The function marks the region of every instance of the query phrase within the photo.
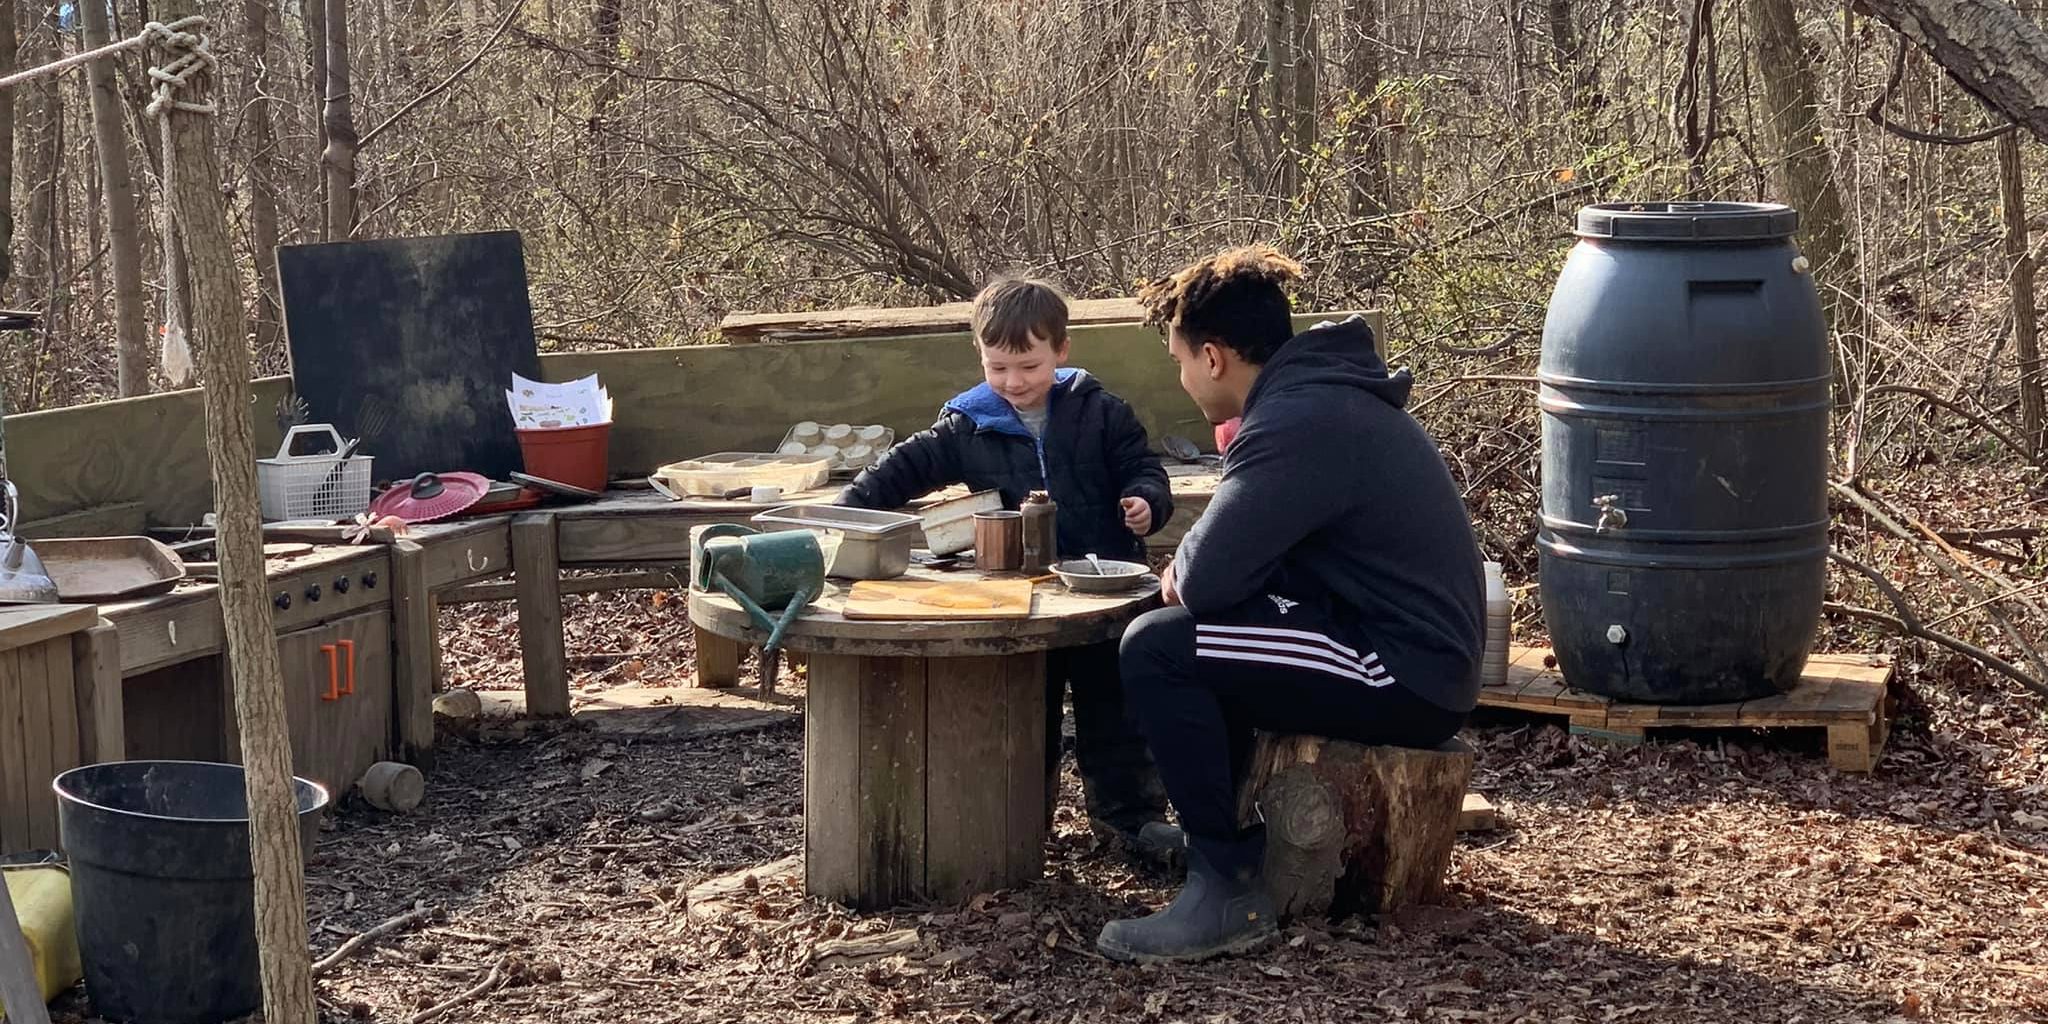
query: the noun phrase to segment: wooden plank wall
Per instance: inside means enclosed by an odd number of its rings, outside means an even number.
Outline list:
[[[198,388],[6,417],[7,470],[21,491],[24,532],[32,536],[75,536],[134,531],[141,517],[154,524],[193,523],[211,507],[212,483],[205,443],[202,395]],[[276,424],[275,405],[290,387],[287,376],[254,381],[255,399],[251,412],[257,450],[264,455],[273,454],[281,436]],[[140,503],[147,514],[139,517],[129,503]]]
[[[667,462],[725,450],[770,450],[796,421],[881,423],[892,427],[900,438],[931,425],[945,401],[980,380],[978,357],[966,332],[892,337],[554,354],[542,357],[544,376],[558,382],[598,372],[620,412],[611,437],[610,466],[613,475],[644,474]],[[1069,365],[1086,368],[1136,409],[1155,442],[1164,433],[1178,434],[1212,449],[1213,432],[1183,392],[1156,329],[1128,324],[1074,327]],[[1324,313],[1296,317],[1299,328],[1344,315]],[[1375,310],[1365,314],[1381,332],[1382,316]]]
[[[643,475],[663,463],[722,450],[761,450],[772,446],[798,419],[887,424],[903,436],[930,425],[944,401],[979,380],[977,356],[965,332],[910,336],[543,354],[543,377],[559,382],[597,371],[614,397],[619,416],[610,441],[613,475]],[[211,506],[212,491],[200,391],[190,390],[6,417],[8,467],[22,492],[24,531],[33,537],[133,531],[141,525],[178,525],[197,521]],[[1070,364],[1086,368],[1133,405],[1153,437],[1175,432],[1209,448],[1213,435],[1180,388],[1155,328],[1123,324],[1076,326]],[[290,387],[289,377],[258,379],[251,414],[258,453],[273,452],[280,438],[274,407]],[[1300,327],[1345,314],[1319,313],[1296,317]],[[1381,314],[1365,313],[1383,337]]]

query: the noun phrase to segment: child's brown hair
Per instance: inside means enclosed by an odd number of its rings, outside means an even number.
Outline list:
[[[1055,285],[1040,279],[1020,277],[1005,277],[990,283],[974,298],[971,324],[976,344],[1015,353],[1029,352],[1034,337],[1044,339],[1057,351],[1068,343],[1069,310],[1066,299]]]
[[[1171,275],[1151,281],[1141,288],[1138,298],[1147,311],[1147,323],[1178,330],[1185,343],[1196,349],[1210,341],[1231,348],[1252,365],[1264,365],[1293,334],[1291,308],[1284,287],[1304,275],[1302,264],[1267,244],[1224,249]]]

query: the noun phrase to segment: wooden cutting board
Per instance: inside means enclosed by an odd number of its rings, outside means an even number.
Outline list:
[[[1028,579],[1009,580],[949,581],[903,580],[862,581],[852,584],[842,614],[849,620],[903,620],[1028,618],[1031,613],[1033,585]]]

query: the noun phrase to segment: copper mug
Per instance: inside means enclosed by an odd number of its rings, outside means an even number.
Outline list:
[[[1023,567],[1023,521],[1021,511],[987,511],[973,514],[976,567],[988,571],[1017,571]]]

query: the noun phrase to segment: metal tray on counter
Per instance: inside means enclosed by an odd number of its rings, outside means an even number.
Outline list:
[[[826,505],[791,504],[771,508],[751,518],[754,523],[772,529],[812,529],[824,533],[828,576],[845,579],[888,579],[903,575],[908,569],[912,544],[921,534],[922,518],[909,514]]]

